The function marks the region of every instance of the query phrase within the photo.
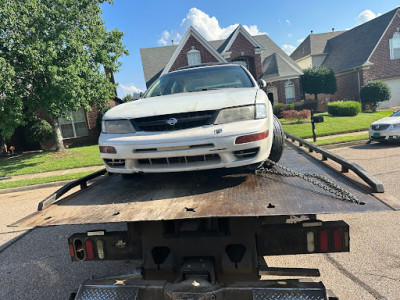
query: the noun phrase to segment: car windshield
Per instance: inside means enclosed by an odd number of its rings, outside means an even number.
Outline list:
[[[197,68],[184,70],[167,74],[158,79],[150,88],[149,91],[145,94],[145,98],[178,93],[202,91],[219,89],[234,88],[239,88],[254,87],[254,84],[246,72],[239,66],[212,66],[214,67]]]
[[[395,112],[390,116],[393,117],[400,117],[400,110],[399,110]]]

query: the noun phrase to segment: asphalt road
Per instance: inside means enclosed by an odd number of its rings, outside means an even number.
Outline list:
[[[49,188],[39,190],[26,191],[0,195],[0,209],[3,213],[0,222],[0,299],[68,299],[69,293],[77,288],[81,282],[93,275],[102,276],[127,272],[136,266],[131,262],[93,262],[71,263],[66,240],[71,234],[101,227],[108,230],[124,230],[122,225],[61,226],[29,229],[11,228],[6,226],[36,210],[37,203],[58,188]],[[319,268],[321,272],[320,280],[341,299],[400,299],[400,212],[382,212],[345,215],[320,216],[325,220],[345,220],[351,227],[351,253],[319,255],[304,255],[273,257],[267,257],[268,264],[273,267],[300,267]],[[400,193],[400,145],[386,145],[370,144],[330,150],[361,165],[384,183],[387,191],[396,197]]]

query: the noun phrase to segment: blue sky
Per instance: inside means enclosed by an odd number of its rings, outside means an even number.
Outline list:
[[[113,5],[105,4],[101,5],[104,20],[108,30],[116,28],[125,33],[123,41],[131,55],[121,58],[122,65],[119,72],[115,74],[115,78],[119,85],[117,89],[119,98],[126,94],[145,90],[145,84],[139,49],[167,45],[171,45],[171,39],[176,45],[187,29],[191,25],[209,40],[225,38],[230,34],[237,24],[243,24],[251,34],[268,34],[271,39],[288,53],[292,51],[309,35],[311,30],[315,33],[330,32],[334,27],[336,31],[349,29],[400,6],[400,0],[367,0],[305,1],[280,1],[196,0],[141,1],[123,0],[115,0]]]

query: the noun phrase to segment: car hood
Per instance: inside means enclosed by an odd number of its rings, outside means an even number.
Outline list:
[[[111,109],[104,115],[104,119],[127,119],[169,114],[210,110],[216,110],[224,108],[238,106],[254,104],[258,88],[236,88],[234,89],[225,89],[186,93],[182,93],[148,98],[122,104]]]
[[[372,123],[371,125],[384,124],[391,124],[400,123],[400,117],[387,117],[383,118]]]

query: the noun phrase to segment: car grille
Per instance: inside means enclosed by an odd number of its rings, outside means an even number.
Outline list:
[[[240,159],[246,159],[255,157],[258,153],[259,152],[259,148],[251,148],[249,149],[237,151],[234,152],[235,156]]]
[[[209,111],[204,111],[172,114],[157,116],[138,118],[133,120],[134,126],[140,131],[171,131],[191,128],[198,127],[211,124],[214,118],[215,110],[211,110]]]
[[[117,168],[115,167],[120,168],[126,167],[125,166],[125,159],[104,159],[104,162],[110,167]]]
[[[371,126],[373,130],[377,131],[381,131],[385,130],[389,128],[390,124],[376,124],[378,125],[373,125]]]
[[[208,155],[188,156],[175,157],[163,158],[156,158],[142,159],[138,159],[138,163],[141,165],[162,165],[183,164],[189,164],[199,162],[216,162],[220,161],[220,158],[218,154],[206,154]]]

